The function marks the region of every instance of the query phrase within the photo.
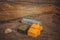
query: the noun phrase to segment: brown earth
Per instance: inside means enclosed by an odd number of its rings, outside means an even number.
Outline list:
[[[19,21],[21,20],[19,20],[7,22],[4,23],[4,22],[0,24],[0,40],[59,40],[60,39],[59,36],[60,38],[59,34],[60,34],[59,32],[60,28],[59,30],[60,26],[60,20],[59,22],[60,18],[59,20],[60,16],[59,17],[57,13],[57,16],[55,12],[50,12],[49,14],[47,13],[36,15],[32,15],[31,14],[30,19],[33,19],[41,21],[44,29],[41,34],[42,35],[36,38],[29,37],[26,35],[21,33],[15,32],[13,32],[9,34],[5,34],[4,32],[6,28],[9,28],[14,27],[12,28],[17,27],[17,25],[21,24],[20,23]],[[25,17],[28,18],[30,16]],[[25,18],[24,16],[23,18]],[[59,14],[60,14],[60,13],[59,12]]]
[[[17,4],[5,3],[0,3],[1,7],[0,5],[0,11],[1,9],[0,14],[0,21],[4,21],[8,20],[15,19],[29,15],[34,14],[40,14],[46,12],[51,12],[55,10],[55,8],[51,6],[43,6],[32,4],[26,5],[28,4],[23,4],[19,3],[21,4]]]
[[[39,6],[39,5],[35,5],[34,3],[32,6],[31,4],[28,5],[29,4],[25,5],[25,4],[19,5],[19,4],[11,4],[11,3],[9,3],[7,4],[7,3],[0,3],[1,6],[0,6],[0,21],[10,20],[10,19],[20,18],[20,17],[23,17],[23,18],[30,18],[30,19],[34,19],[42,22],[42,26],[43,26],[44,30],[42,31],[41,36],[37,37],[37,38],[32,38],[32,37],[29,37],[26,35],[25,34],[22,34],[17,32],[13,32],[9,34],[6,34],[4,33],[5,29],[13,27],[14,28],[14,27],[17,27],[17,25],[22,24],[20,23],[20,19],[17,20],[14,20],[14,21],[0,22],[0,40],[60,40],[60,10],[58,10],[56,8],[52,6]],[[23,14],[20,14],[20,12],[23,13]],[[58,13],[57,11],[59,11]],[[17,17],[16,15],[18,15]],[[28,14],[28,13],[30,13]],[[23,14],[25,14],[23,15]],[[36,15],[36,14],[38,14]],[[20,11],[19,11],[20,10]],[[56,11],[55,11],[56,10]],[[17,13],[17,14],[16,13]],[[34,13],[34,14],[33,13]],[[20,15],[19,15],[20,14]],[[33,15],[32,15],[33,14]],[[27,16],[26,16],[27,15]],[[24,17],[23,16],[24,16]]]

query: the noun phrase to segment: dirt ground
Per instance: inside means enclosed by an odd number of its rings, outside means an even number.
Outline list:
[[[25,16],[35,14],[39,14],[47,12],[51,12],[55,10],[55,7],[51,6],[48,6],[48,4],[37,4],[29,3],[25,2],[27,3],[21,2],[17,4],[18,3],[14,3],[8,2],[10,3],[6,2],[0,2],[0,6],[1,4],[0,9],[0,21],[5,21],[15,19]]]
[[[13,32],[10,34],[5,34],[4,31],[6,28],[17,27],[18,24],[20,24],[19,20],[21,19],[13,21],[8,22],[10,21],[3,23],[5,22],[1,23],[0,24],[0,40],[59,40],[60,38],[58,37],[60,37],[59,33],[60,23],[59,19],[60,21],[60,16],[58,16],[60,13],[59,14],[53,13],[48,13],[50,14],[44,13],[46,14],[42,13],[44,14],[32,15],[30,15],[29,17],[29,15],[26,17],[23,18],[28,18],[37,20],[41,21],[44,28],[44,29],[41,34],[42,35],[36,38],[28,37],[28,36],[17,32]]]
[[[17,27],[17,25],[21,24],[20,19],[22,18],[15,20],[4,22],[0,22],[0,40],[60,40],[60,11],[59,9],[55,9],[57,10],[53,12],[46,12],[41,14],[37,14],[36,16],[36,14],[30,15],[23,17],[24,18],[32,19],[36,20],[41,21],[42,25],[44,29],[41,34],[42,35],[36,38],[33,38],[21,33],[16,32],[18,31],[14,32],[10,33],[11,34],[6,34],[4,33],[5,29],[10,28],[14,27],[12,28]],[[57,12],[58,10],[59,12]]]

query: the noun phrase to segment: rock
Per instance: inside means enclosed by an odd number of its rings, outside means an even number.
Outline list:
[[[13,30],[9,28],[5,30],[5,34],[11,33]]]
[[[29,4],[19,3],[20,4],[9,3],[5,3],[7,2],[3,3],[4,2],[0,3],[1,7],[0,5],[1,12],[0,10],[0,21],[5,21],[15,19],[23,17],[29,15],[35,14],[39,14],[47,12],[50,12],[55,10],[55,8],[51,6],[44,6],[32,4],[27,5]]]

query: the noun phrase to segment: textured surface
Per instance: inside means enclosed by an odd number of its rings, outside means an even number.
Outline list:
[[[49,14],[45,13],[47,14],[34,15],[32,15],[29,17],[29,16],[25,18],[28,18],[39,20],[42,22],[44,29],[40,37],[36,38],[32,38],[20,33],[16,32],[14,32],[10,34],[4,34],[4,31],[6,28],[17,27],[15,26],[21,23],[18,21],[11,22],[5,23],[1,23],[0,26],[0,40],[59,40],[60,39],[59,36],[60,38],[59,33],[60,24],[59,26],[60,22],[58,22],[60,17],[60,16],[56,16],[59,14],[56,15],[56,13],[52,14],[54,13]],[[56,21],[56,19],[57,19],[57,20]]]
[[[40,0],[36,1],[36,0],[33,0],[33,2],[32,2],[32,0],[29,0],[28,2],[20,2],[18,1],[18,3],[16,3],[16,0],[15,3],[12,2],[8,2],[7,3],[5,2],[6,0],[5,1],[3,0],[2,1],[4,1],[4,2],[1,2],[1,0],[0,0],[0,4],[1,6],[0,6],[0,21],[3,21],[3,20],[9,20],[14,18],[15,19],[15,18],[20,18],[22,16],[22,14],[19,13],[17,13],[20,14],[19,16],[16,17],[15,13],[16,14],[16,11],[15,8],[17,8],[17,11],[21,7],[22,8],[21,11],[18,12],[22,12],[22,13],[25,14],[23,15],[24,16],[24,15],[27,15],[27,13],[29,13],[29,14],[32,13],[33,14],[31,11],[33,10],[34,12],[39,13],[38,15],[29,15],[24,18],[36,19],[35,20],[38,20],[41,21],[44,28],[44,30],[42,32],[41,36],[38,37],[38,38],[32,38],[27,36],[23,34],[22,34],[15,31],[15,32],[13,32],[11,34],[6,34],[4,32],[6,28],[14,28],[14,27],[17,27],[17,25],[21,24],[20,21],[19,21],[20,19],[19,20],[15,20],[15,21],[0,22],[0,40],[60,40],[60,10],[59,9],[56,9],[57,11],[59,11],[59,13],[53,10],[55,10],[55,8],[51,9],[51,6],[48,6],[48,7],[42,7],[40,8],[40,6],[36,5],[39,4],[40,5],[38,2],[40,2]],[[46,8],[51,9],[50,11],[48,10]],[[41,15],[40,12],[43,12]],[[55,2],[51,2],[51,3],[55,3]],[[19,6],[19,4],[21,4],[21,6]],[[30,11],[30,12],[26,12],[26,11]],[[35,3],[33,3],[34,1]],[[24,10],[22,10],[24,8]],[[46,10],[48,11],[46,12]],[[7,13],[6,11],[8,11]],[[11,13],[11,11],[13,12]],[[23,13],[23,11],[25,12]],[[52,11],[54,11],[53,13]],[[21,1],[24,1],[24,0]],[[12,6],[9,6],[12,5]],[[44,5],[47,6],[47,5]],[[50,2],[50,1],[48,3]],[[29,3],[29,2],[31,2]],[[22,3],[24,3],[22,4]],[[16,6],[16,5],[18,5]],[[26,7],[26,6],[28,6]],[[35,7],[37,7],[35,8]],[[7,8],[9,8],[7,9]],[[31,8],[31,10],[30,9]],[[38,11],[38,10],[40,10]],[[10,12],[8,13],[8,12]],[[6,14],[8,14],[6,15]],[[54,0],[55,1],[55,0]],[[45,2],[46,3],[46,2]],[[33,4],[32,3],[33,3]],[[36,3],[37,3],[37,4]],[[23,7],[24,6],[24,7]],[[27,9],[27,10],[26,10]],[[28,9],[29,9],[29,10]],[[43,10],[42,10],[43,9]],[[46,9],[46,10],[45,9]],[[13,10],[13,11],[12,10]],[[37,11],[37,12],[36,11]],[[26,14],[25,13],[26,13]],[[35,13],[34,13],[35,14]],[[11,14],[12,14],[12,15]],[[10,15],[10,16],[9,16]],[[21,16],[20,15],[21,15]]]
[[[18,3],[14,3],[8,2],[10,3],[6,2],[0,2],[0,6],[1,4],[0,9],[0,21],[4,21],[8,20],[15,19],[29,15],[34,14],[40,14],[46,12],[50,12],[55,10],[55,8],[51,6],[46,6],[49,4],[46,5],[44,5],[40,4],[42,5],[38,4],[40,5],[31,3],[27,2],[29,3],[25,2],[26,3],[22,2],[21,2],[17,4]]]

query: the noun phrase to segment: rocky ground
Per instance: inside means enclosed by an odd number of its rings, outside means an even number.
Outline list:
[[[50,14],[46,13],[35,15],[29,15],[26,17],[23,18],[28,18],[37,20],[41,21],[44,28],[44,29],[41,34],[42,35],[36,38],[28,37],[28,36],[17,32],[13,32],[9,34],[5,34],[4,32],[6,28],[17,27],[18,24],[19,26],[20,22],[19,20],[21,19],[13,21],[8,22],[10,21],[6,22],[2,22],[0,25],[0,40],[59,40],[60,38],[59,37],[59,33],[60,23],[59,19],[60,21],[60,14],[59,16],[60,13],[59,13],[51,12],[53,13],[48,13]]]
[[[60,32],[59,34],[60,30],[60,9],[59,8],[55,10],[57,11],[49,12],[45,12],[41,14],[39,14],[35,15],[37,14],[29,15],[22,18],[27,18],[36,20],[41,21],[42,25],[44,29],[41,34],[42,35],[36,38],[28,37],[27,35],[20,33],[19,33],[16,31],[9,34],[6,34],[4,33],[5,29],[10,28],[14,28],[19,26],[16,26],[22,23],[20,21],[21,17],[20,19],[8,21],[4,22],[0,22],[0,40],[60,40]],[[31,0],[31,1],[32,1],[33,0]]]

